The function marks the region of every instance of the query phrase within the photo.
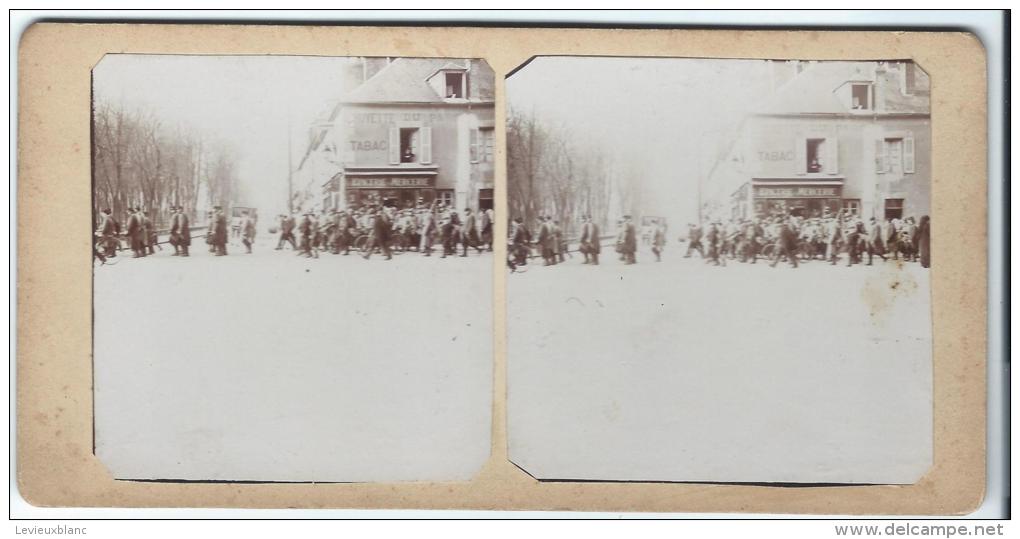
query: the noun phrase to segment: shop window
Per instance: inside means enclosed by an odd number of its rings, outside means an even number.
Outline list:
[[[871,84],[851,84],[851,99],[852,109],[857,110],[871,110],[871,101],[870,97],[871,91]]]
[[[436,200],[441,204],[448,206],[452,206],[454,203],[454,190],[450,189],[443,189],[441,190],[436,190]]]
[[[466,94],[465,81],[466,78],[465,73],[459,72],[445,72],[445,98],[465,98]]]
[[[843,209],[848,213],[855,216],[860,217],[860,207],[861,207],[859,199],[844,199],[843,202]]]
[[[885,208],[884,215],[885,219],[901,219],[903,215],[903,207],[904,199],[885,199]]]

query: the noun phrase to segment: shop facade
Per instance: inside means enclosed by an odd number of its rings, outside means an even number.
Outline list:
[[[332,164],[332,168],[318,174],[321,179],[321,207],[326,210],[374,204],[403,208],[439,201],[456,207],[477,209],[491,207],[494,176],[494,122],[493,71],[484,62],[477,60],[444,60],[399,58],[392,61],[340,101],[323,130],[313,141],[309,154]]]
[[[931,207],[930,118],[926,75],[910,62],[842,62],[808,67],[780,89],[765,107],[747,117],[728,162],[739,164],[717,178],[729,180],[729,217],[744,218],[786,214],[816,217],[845,210],[862,218],[899,218],[929,214]],[[907,70],[913,83],[908,89],[902,85]]]

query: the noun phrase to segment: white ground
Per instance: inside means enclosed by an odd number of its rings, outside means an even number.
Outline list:
[[[272,251],[274,238],[265,235],[250,256],[234,245],[228,257],[213,257],[199,238],[189,258],[170,257],[171,247],[148,259],[126,259],[94,271],[96,453],[117,478],[216,480],[329,481],[460,480],[471,478],[489,456],[492,382],[492,254],[442,260],[410,253],[389,261],[323,254],[319,260],[300,259],[291,251]]]
[[[625,266],[607,252],[600,267],[581,265],[579,257],[555,267],[530,266],[526,273],[508,275],[508,396],[509,446],[512,460],[539,478],[685,481],[914,483],[929,467],[932,453],[930,275],[916,263],[903,266],[892,262],[848,268],[815,261],[796,269],[731,263],[726,267],[711,267],[696,259],[682,259],[681,246],[675,245],[658,264],[644,247],[635,266]]]

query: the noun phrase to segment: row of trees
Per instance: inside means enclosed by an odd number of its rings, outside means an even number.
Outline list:
[[[238,196],[237,160],[235,152],[221,142],[207,140],[182,126],[169,127],[151,113],[98,103],[93,110],[93,210],[95,215],[104,208],[110,208],[116,218],[122,219],[129,207],[140,207],[148,211],[158,229],[169,222],[169,206],[180,205],[200,223],[202,217],[195,212],[200,203],[230,205]]]
[[[533,114],[527,115],[512,109],[508,114],[507,135],[508,207],[512,217],[521,216],[530,227],[540,215],[548,215],[558,219],[568,234],[577,234],[581,215],[588,214],[608,232],[606,227],[612,217],[630,213],[640,214],[642,192],[641,169],[630,162],[626,168],[622,167],[619,159],[593,143],[586,143],[562,129],[545,124]]]

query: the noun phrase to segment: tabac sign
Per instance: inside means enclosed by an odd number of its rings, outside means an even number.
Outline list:
[[[390,177],[386,176],[374,177],[350,177],[349,175],[346,179],[348,189],[381,189],[404,188],[434,188],[435,177]]]
[[[789,198],[839,198],[841,189],[840,186],[754,186],[754,198],[780,198],[784,199]]]

